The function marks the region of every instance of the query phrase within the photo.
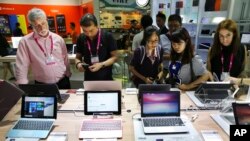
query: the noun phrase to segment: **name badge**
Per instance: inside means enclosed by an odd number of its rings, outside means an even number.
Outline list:
[[[172,67],[173,70],[176,70],[176,66],[174,64]]]
[[[48,65],[52,65],[56,63],[55,59],[52,55],[47,57],[45,62],[47,66]]]
[[[95,56],[91,56],[91,63],[94,64],[99,62],[99,58],[96,54]]]

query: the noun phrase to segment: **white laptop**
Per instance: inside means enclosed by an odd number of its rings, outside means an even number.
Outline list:
[[[228,97],[232,97],[232,99],[239,89],[235,88],[232,83],[226,82],[207,82],[202,84],[195,90],[197,91],[188,91],[186,92],[189,98],[194,102],[197,107],[204,108],[213,108],[218,107],[219,109],[219,105],[222,100],[228,98]]]
[[[83,82],[84,88],[84,90],[87,91],[98,91],[113,90],[121,90],[122,88],[122,83],[119,81],[85,81]]]
[[[141,108],[141,113],[143,129],[145,134],[150,134],[169,133],[185,133],[189,132],[188,129],[183,121],[180,116],[180,91],[171,91],[159,92],[155,92],[149,91],[151,92],[141,92],[142,99]]]
[[[17,50],[20,40],[23,38],[21,37],[11,37],[12,43],[12,48],[16,48]]]
[[[38,97],[39,96],[23,96],[22,98],[21,113],[21,117],[16,123],[9,131],[7,134],[7,137],[14,138],[46,138],[51,130],[53,126],[53,124],[57,117],[57,99],[55,95],[42,95]]]
[[[85,115],[93,115],[93,119],[83,119],[79,134],[79,138],[81,139],[86,138],[122,138],[122,122],[121,118],[113,118],[113,115],[121,115],[121,91],[85,91],[84,96],[84,111]],[[98,118],[100,116],[103,118]],[[105,96],[105,101],[104,99]]]

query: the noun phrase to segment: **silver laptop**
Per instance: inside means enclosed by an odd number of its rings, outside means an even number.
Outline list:
[[[85,91],[84,96],[84,111],[85,115],[91,115],[94,117],[91,119],[84,119],[82,122],[81,128],[79,133],[79,137],[80,139],[85,138],[122,138],[122,122],[121,118],[113,118],[113,115],[121,115],[121,91]],[[103,118],[98,118],[100,116]],[[105,100],[102,99],[105,97]]]
[[[141,92],[142,97],[141,112],[142,121],[143,129],[145,134],[169,133],[185,133],[189,132],[188,129],[183,121],[180,116],[180,91],[171,91],[159,92],[155,92],[149,91],[151,92]]]
[[[7,134],[7,137],[16,138],[46,138],[52,128],[53,124],[57,117],[57,99],[55,95],[42,95],[38,97],[36,94],[36,96],[32,95],[34,96],[23,96],[22,98],[21,113],[21,117],[16,123],[13,128],[11,128]]]
[[[194,102],[197,107],[204,108],[220,108],[220,106],[219,106],[222,100],[228,98],[233,98],[239,89],[236,89],[233,85],[232,83],[226,82],[207,82],[202,84],[195,90],[197,91],[190,91],[186,92],[189,98]]]
[[[70,95],[68,94],[61,94],[59,90],[59,89],[56,84],[19,84],[19,88],[23,90],[26,94],[31,95],[45,95],[45,94],[49,95],[53,94],[57,96],[58,102],[63,103],[68,99]]]
[[[5,116],[17,102],[22,96],[24,93],[23,91],[18,88],[18,87],[13,84],[9,82],[4,80],[0,80],[0,88],[1,92],[0,97],[0,108],[1,106],[0,113],[0,122]]]
[[[84,84],[84,90],[87,91],[98,91],[113,90],[122,90],[122,83],[119,81],[84,81],[83,86]]]

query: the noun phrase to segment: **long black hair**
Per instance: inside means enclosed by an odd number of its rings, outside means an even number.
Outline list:
[[[170,58],[172,62],[174,62],[180,59],[181,59],[181,63],[183,64],[187,64],[191,62],[191,61],[194,56],[194,46],[192,45],[191,38],[188,32],[185,28],[181,28],[179,29],[178,29],[174,32],[172,34],[170,38],[171,42],[178,43],[182,42],[180,41],[185,41],[186,45],[185,49],[184,49],[183,53],[178,53],[174,51],[173,46],[171,46],[171,51]]]

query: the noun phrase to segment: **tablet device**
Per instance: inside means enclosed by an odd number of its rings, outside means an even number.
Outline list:
[[[84,113],[85,115],[102,114],[110,114],[121,115],[121,91],[117,91],[85,91],[84,94]]]

